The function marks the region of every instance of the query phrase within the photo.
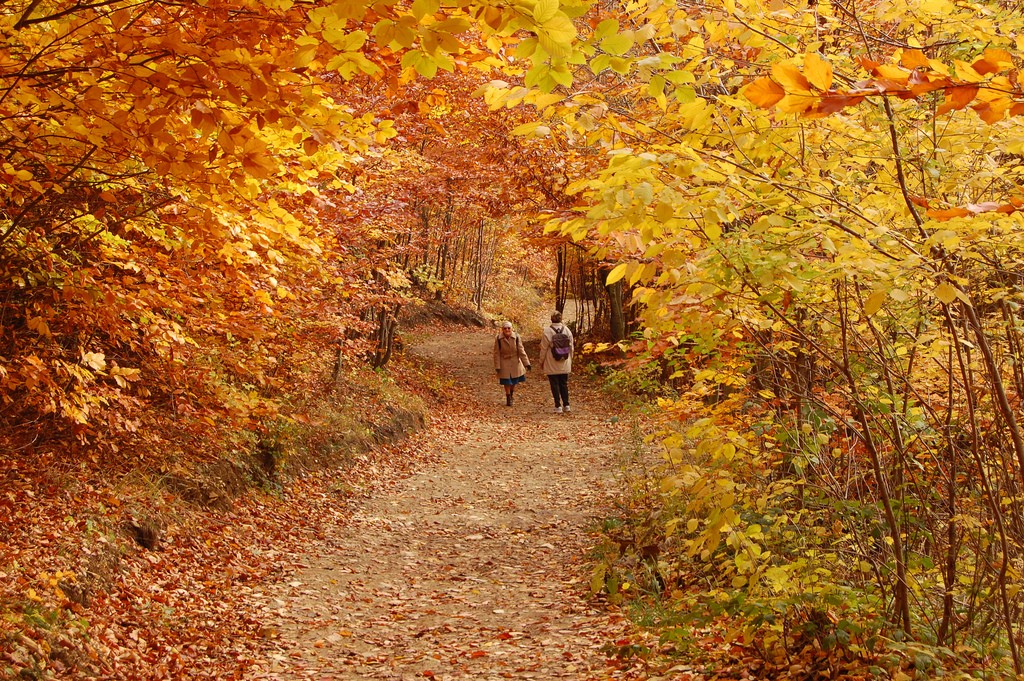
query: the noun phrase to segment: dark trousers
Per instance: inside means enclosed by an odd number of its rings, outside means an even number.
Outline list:
[[[551,391],[554,401],[555,407],[564,406],[569,406],[568,378],[569,374],[554,374],[548,375]]]

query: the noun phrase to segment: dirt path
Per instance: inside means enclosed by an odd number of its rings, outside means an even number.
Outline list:
[[[444,334],[415,343],[412,352],[444,366],[456,383],[458,395],[445,415],[432,421],[425,445],[438,448],[436,461],[371,498],[357,502],[347,520],[327,530],[328,542],[304,559],[305,568],[263,597],[276,620],[268,623],[280,651],[248,677],[254,679],[595,679],[637,679],[642,675],[611,660],[600,649],[628,631],[624,619],[587,603],[583,564],[591,539],[586,532],[600,519],[605,498],[613,489],[627,435],[598,394],[587,391],[577,376],[571,382],[573,414],[555,415],[546,379],[537,370],[516,392],[516,405],[509,409],[495,380],[489,352],[492,333],[481,332],[470,357],[456,357],[456,336]],[[461,332],[458,345],[465,345],[467,332]]]

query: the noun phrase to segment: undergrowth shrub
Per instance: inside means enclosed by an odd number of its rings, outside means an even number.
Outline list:
[[[663,459],[643,480],[636,479],[619,515],[602,526],[603,540],[595,550],[591,589],[613,603],[626,605],[640,624],[658,629],[662,644],[688,656],[706,657],[706,650],[692,646],[694,632],[715,630],[729,643],[750,649],[764,675],[797,664],[820,670],[860,669],[887,678],[1006,678],[1012,671],[1006,646],[992,622],[961,632],[956,648],[939,644],[929,632],[928,610],[921,606],[914,630],[922,633],[910,640],[894,622],[890,595],[877,578],[894,570],[879,502],[867,493],[837,500],[822,462],[842,455],[828,446],[836,425],[824,418],[793,431],[770,412],[752,413],[739,394],[722,402],[714,416],[689,421],[681,415],[653,438]],[[910,564],[918,598],[937,608],[932,591],[938,577],[937,566],[923,554],[912,554]]]

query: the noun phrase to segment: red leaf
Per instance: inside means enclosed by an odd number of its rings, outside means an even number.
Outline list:
[[[864,69],[870,73],[875,74],[877,68],[881,63],[874,61],[862,56],[858,56],[857,60]]]
[[[856,105],[860,103],[865,99],[863,95],[852,96],[845,94],[828,94],[821,96],[817,109],[824,114],[831,114],[839,111],[847,107]]]

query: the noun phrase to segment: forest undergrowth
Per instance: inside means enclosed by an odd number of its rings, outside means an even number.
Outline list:
[[[349,363],[340,372],[332,370],[328,352],[305,368],[307,380],[295,382],[290,393],[276,397],[286,408],[247,431],[207,428],[202,436],[179,437],[188,430],[172,418],[147,424],[154,447],[136,453],[124,447],[117,455],[93,456],[74,447],[9,454],[0,473],[0,511],[5,531],[0,537],[0,677],[30,679],[77,678],[233,678],[250,664],[266,639],[248,595],[255,584],[282,576],[297,555],[324,540],[316,519],[322,512],[376,488],[429,456],[407,443],[422,430],[428,409],[447,388],[414,364],[398,360],[385,374],[361,363]]]

